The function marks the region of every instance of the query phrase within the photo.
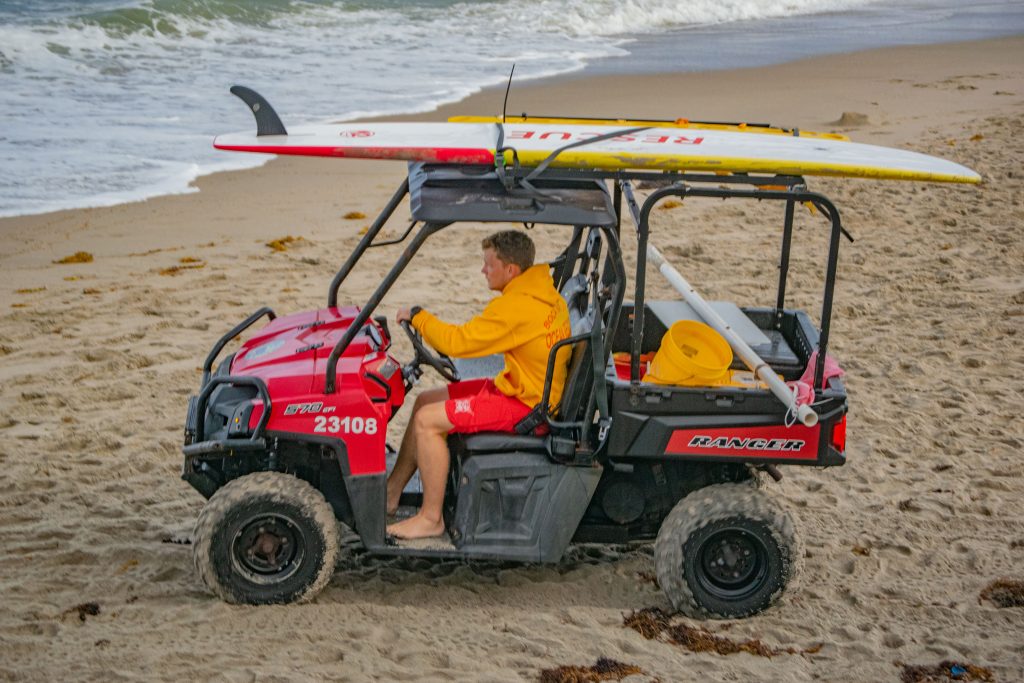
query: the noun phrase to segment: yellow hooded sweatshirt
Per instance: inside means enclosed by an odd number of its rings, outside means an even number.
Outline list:
[[[541,401],[549,351],[556,342],[570,336],[570,322],[566,303],[554,286],[548,265],[538,263],[508,282],[501,294],[490,302],[481,314],[461,325],[446,323],[422,309],[412,318],[412,323],[428,344],[441,353],[455,357],[472,358],[504,353],[505,367],[494,379],[497,390],[532,407]],[[550,405],[557,406],[564,387],[571,347],[560,348],[555,365],[550,400]]]

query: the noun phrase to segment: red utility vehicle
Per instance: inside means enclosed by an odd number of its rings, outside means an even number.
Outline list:
[[[339,555],[339,525],[350,527],[371,554],[557,563],[570,542],[609,543],[654,539],[657,580],[676,608],[694,617],[736,618],[762,611],[778,597],[797,570],[802,553],[791,517],[758,484],[760,471],[779,479],[778,465],[831,466],[844,464],[847,395],[840,378],[823,379],[841,226],[837,208],[798,177],[546,169],[519,183],[532,169],[410,164],[407,178],[333,279],[324,309],[279,317],[264,307],[220,338],[206,359],[199,394],[190,399],[185,434],[183,478],[208,499],[195,527],[194,560],[204,584],[226,601],[259,604],[309,600],[328,583]],[[426,363],[449,380],[480,373],[434,353],[407,327],[416,355],[405,364],[393,355],[391,331],[377,309],[382,299],[433,233],[488,222],[522,223],[563,236],[565,249],[549,266],[571,312],[573,335],[555,346],[548,361],[549,384],[557,348],[572,346],[568,379],[560,404],[535,415],[546,433],[485,433],[450,437],[451,469],[445,504],[446,536],[428,541],[399,541],[385,535],[385,479],[394,456],[385,435]],[[712,305],[774,371],[788,380],[800,378],[816,350],[814,409],[820,418],[813,428],[791,423],[785,407],[763,387],[690,387],[657,385],[642,381],[641,357],[656,350],[672,322],[697,316],[683,301],[650,301],[644,292],[650,210],[668,197],[768,201],[783,207],[781,259],[774,306],[747,308],[720,301]],[[784,306],[796,204],[813,203],[830,225],[830,246],[824,265],[824,297],[817,326],[806,313]],[[338,305],[338,289],[367,249],[408,240],[412,239],[363,305]],[[412,222],[402,239],[380,242],[380,231],[407,195]],[[637,240],[637,267],[628,283],[620,241],[631,236]],[[213,368],[225,345],[266,317],[270,321]],[[655,189],[639,205],[633,190],[638,180]],[[420,503],[415,479],[403,496],[403,506]],[[623,216],[633,218],[631,230],[622,229]],[[612,353],[629,359],[616,367]]]

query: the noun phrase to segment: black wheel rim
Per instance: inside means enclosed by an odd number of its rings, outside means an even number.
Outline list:
[[[763,587],[768,578],[769,560],[768,549],[759,537],[740,527],[727,527],[715,531],[702,541],[697,550],[695,567],[698,581],[703,589],[718,599],[734,601],[743,599],[755,593]]]
[[[290,577],[300,568],[306,552],[305,540],[297,523],[286,515],[274,513],[256,516],[240,525],[232,542],[232,560],[236,570],[253,583],[264,584],[278,583]]]

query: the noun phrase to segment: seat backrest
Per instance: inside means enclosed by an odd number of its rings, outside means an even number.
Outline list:
[[[584,410],[593,386],[593,358],[589,338],[575,343],[570,357],[566,379],[556,415],[559,421],[574,421],[579,419],[581,411]],[[594,310],[590,309],[578,321],[579,328],[573,330],[574,336],[592,331]]]
[[[576,258],[576,273],[567,278],[560,291],[567,304],[573,336],[580,334],[582,319],[587,315],[591,300],[591,282],[596,280],[598,273],[602,242],[600,233],[596,228],[591,228],[582,251]]]
[[[572,336],[580,334],[583,324],[583,320],[586,315],[589,301],[589,281],[585,274],[581,273],[573,276],[567,281],[560,292],[567,305],[568,309],[571,331]]]
[[[567,280],[561,292],[568,305],[572,336],[591,333],[597,312],[594,306],[594,299],[590,284],[597,280],[602,245],[600,232],[592,227],[579,260],[579,271]],[[589,339],[574,344],[568,367],[566,380],[556,413],[558,421],[577,421],[585,408],[593,390],[594,378],[592,347]]]

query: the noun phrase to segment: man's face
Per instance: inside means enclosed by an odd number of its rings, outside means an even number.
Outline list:
[[[515,277],[521,273],[520,268],[516,265],[507,263],[503,261],[498,257],[493,249],[487,248],[483,250],[483,267],[481,271],[484,275],[491,290],[499,291],[503,291],[506,285]]]

